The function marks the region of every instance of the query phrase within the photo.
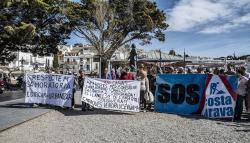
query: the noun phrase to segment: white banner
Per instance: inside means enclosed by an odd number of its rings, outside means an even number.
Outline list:
[[[65,107],[70,107],[73,105],[71,105],[73,89],[74,77],[71,75],[50,74],[44,73],[33,73],[31,74],[26,74],[26,92],[25,103],[38,103],[47,104]]]
[[[210,118],[232,118],[234,115],[234,110],[236,102],[235,103],[236,98],[236,94],[233,90],[226,78],[222,76],[214,75],[208,75],[211,76],[207,82],[208,83],[205,92],[205,96],[206,98],[204,107],[202,113],[203,116]]]
[[[139,112],[140,83],[139,81],[125,80],[117,80],[97,79],[85,78],[84,86],[83,88],[82,101],[83,101],[95,107],[96,108],[107,109],[123,111],[138,112]]]

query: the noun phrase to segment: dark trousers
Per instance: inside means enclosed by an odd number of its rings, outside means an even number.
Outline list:
[[[82,111],[85,111],[90,109],[90,105],[89,104],[82,101]],[[82,96],[83,89],[81,89],[81,94]]]
[[[240,119],[241,119],[242,112],[243,110],[243,106],[244,96],[238,95],[237,94],[237,99],[235,109],[234,119],[237,119],[235,120]]]
[[[146,93],[146,91],[142,90],[140,92],[140,102],[142,105],[144,110],[145,108],[146,110],[146,106],[147,104],[145,99],[144,96]]]
[[[245,103],[244,101],[245,105],[245,107],[247,111],[249,107],[248,102],[248,98],[249,98],[247,94],[246,96],[244,96]]]
[[[82,110],[89,110],[90,109],[90,105],[89,104],[82,101]]]
[[[72,106],[71,105],[72,109],[75,103],[74,98],[75,91],[73,89],[72,100],[71,104]]]

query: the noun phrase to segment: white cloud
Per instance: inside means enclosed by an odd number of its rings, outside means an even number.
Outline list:
[[[218,33],[229,32],[233,29],[239,28],[244,26],[250,24],[250,13],[232,20],[231,22],[223,24],[224,25],[218,25],[210,27],[207,27],[200,31],[198,32],[201,33],[209,34]]]
[[[180,0],[173,8],[172,10],[168,11],[169,17],[168,21],[166,22],[170,24],[170,31],[187,31],[196,29],[200,29],[200,33],[216,33],[229,32],[230,30],[242,25],[250,24],[250,0]],[[241,16],[243,12],[245,15]]]

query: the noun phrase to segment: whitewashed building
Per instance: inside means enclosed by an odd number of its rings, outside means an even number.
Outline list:
[[[58,60],[59,58],[59,65],[62,70],[63,68],[63,72],[70,71],[74,72],[78,72],[81,68],[81,70],[85,70],[86,73],[94,72],[98,72],[99,70],[99,62],[100,61],[96,60],[97,51],[96,51],[93,46],[78,44],[73,45],[75,46],[69,46],[59,49]],[[69,49],[67,50],[62,50],[64,49]]]
[[[36,69],[48,67],[53,67],[53,56],[35,56],[31,53],[19,52],[17,52],[15,53],[16,57],[9,65],[9,68],[21,70],[27,71],[31,71],[35,69],[36,67]]]

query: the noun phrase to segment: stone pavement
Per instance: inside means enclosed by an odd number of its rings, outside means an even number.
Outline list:
[[[21,90],[14,90],[10,91],[4,91],[4,93],[0,94],[0,102],[12,100],[23,98],[25,97],[24,92]]]
[[[2,131],[9,128],[24,122],[32,119],[39,116],[44,114],[50,111],[49,109],[36,108],[32,108],[28,106],[30,105],[24,104],[24,98],[20,99],[19,99],[3,102],[0,103],[0,131]]]
[[[40,116],[54,109],[49,109],[45,107],[32,107],[28,104],[25,104],[24,102],[24,98],[20,98],[22,99],[17,99],[8,101],[0,102],[0,131],[2,131],[14,126],[22,123]],[[76,104],[80,105],[81,104],[80,99],[80,91],[77,91],[76,95],[75,96],[75,100]]]

